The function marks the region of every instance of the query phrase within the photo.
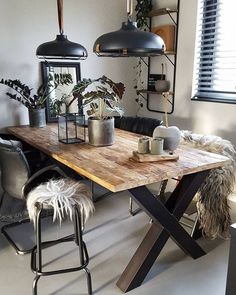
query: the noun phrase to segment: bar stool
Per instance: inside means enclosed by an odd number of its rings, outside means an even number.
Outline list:
[[[37,286],[39,279],[43,276],[48,276],[72,272],[83,270],[86,274],[87,282],[88,294],[92,295],[92,285],[90,272],[87,266],[89,262],[89,258],[87,248],[85,243],[83,240],[83,230],[84,224],[95,208],[91,199],[91,191],[83,184],[70,179],[61,179],[59,180],[51,180],[38,186],[28,194],[27,203],[27,207],[30,219],[34,222],[34,226],[36,235],[36,244],[31,253],[31,269],[36,276],[33,281],[32,291],[33,295],[37,295]],[[79,264],[74,267],[60,269],[48,271],[44,271],[42,257],[43,249],[54,246],[55,244],[74,241],[79,250]],[[64,218],[69,217],[74,227],[74,233],[68,236],[57,239],[42,242],[41,221],[42,214],[44,210],[49,210],[53,210],[53,222],[57,219],[61,222]]]

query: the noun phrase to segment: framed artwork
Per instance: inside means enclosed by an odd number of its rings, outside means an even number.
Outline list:
[[[72,90],[75,85],[79,82],[81,78],[80,67],[80,63],[58,62],[49,62],[45,61],[41,63],[42,78],[43,82],[47,81],[49,74],[55,75],[55,73],[60,74],[66,73],[71,75],[73,83],[68,85],[59,85],[55,90],[51,91],[49,98],[46,102],[46,114],[47,122],[57,122],[57,112],[55,108],[56,102],[61,100],[64,96],[68,96],[68,100],[72,94]],[[76,101],[70,106],[70,112],[78,113],[78,106]],[[60,110],[61,114],[65,112],[65,106],[62,105]]]

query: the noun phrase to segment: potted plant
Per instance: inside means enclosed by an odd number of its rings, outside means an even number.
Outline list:
[[[135,8],[136,16],[137,27],[140,29],[145,30],[143,31],[149,30],[149,14],[152,9],[152,1],[150,0],[137,0]]]
[[[7,86],[14,90],[15,93],[7,92],[6,91],[6,95],[15,100],[18,101],[28,108],[29,114],[29,121],[31,127],[43,127],[46,125],[45,114],[45,102],[54,90],[60,85],[69,84],[73,83],[72,79],[71,74],[67,74],[49,74],[47,81],[39,86],[36,93],[32,95],[32,88],[30,88],[25,84],[23,84],[20,80],[2,79],[0,80],[0,84]]]
[[[88,128],[89,144],[96,146],[101,146],[112,145],[114,142],[114,113],[118,113],[120,116],[124,113],[122,109],[119,105],[120,101],[121,100],[125,89],[124,84],[120,82],[118,83],[113,82],[113,81],[105,76],[93,80],[89,79],[84,79],[81,81],[74,87],[73,92],[74,97],[75,97],[82,101],[82,107],[89,106],[87,113],[89,117],[88,120]]]

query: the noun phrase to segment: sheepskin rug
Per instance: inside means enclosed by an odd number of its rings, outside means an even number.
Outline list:
[[[35,188],[28,194],[27,199],[27,207],[30,219],[35,222],[37,210],[36,203],[42,204],[47,207],[53,208],[53,222],[57,219],[61,222],[64,218],[68,216],[72,221],[73,215],[73,207],[76,203],[78,205],[84,222],[86,222],[89,217],[94,211],[94,206],[91,197],[91,192],[89,188],[84,184],[78,181],[67,178],[62,179],[56,180],[53,179],[41,184]]]
[[[230,213],[230,209],[228,201],[228,196],[233,192],[235,179],[236,165],[236,152],[234,147],[230,141],[222,139],[221,137],[210,135],[208,136],[199,134],[195,134],[189,131],[181,131],[182,140],[182,144],[186,144],[207,151],[223,155],[231,159],[231,163],[222,167],[212,169],[202,185],[201,186],[196,196],[197,202],[197,207],[200,225],[205,235],[212,238],[221,237],[225,238],[229,237],[229,227],[231,223]]]

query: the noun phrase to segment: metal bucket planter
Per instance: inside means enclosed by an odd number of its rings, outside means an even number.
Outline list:
[[[114,118],[100,119],[96,117],[90,117],[88,120],[88,130],[89,144],[93,145],[94,146],[105,146],[112,145],[114,142]]]
[[[44,127],[46,126],[45,109],[46,108],[41,108],[43,109],[29,109],[29,121],[30,127]]]

